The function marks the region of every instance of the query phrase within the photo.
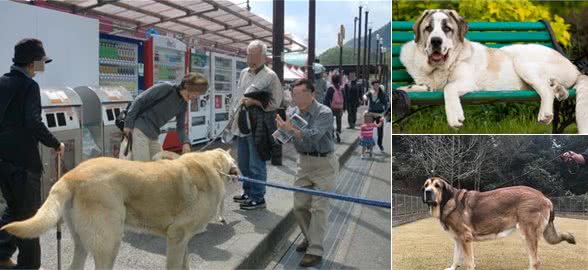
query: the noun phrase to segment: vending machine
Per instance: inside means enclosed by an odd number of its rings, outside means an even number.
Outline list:
[[[222,133],[229,121],[230,101],[234,92],[234,76],[235,71],[234,66],[234,61],[232,57],[216,53],[212,53],[212,80],[214,89],[213,89],[211,98],[212,136],[215,137]]]
[[[140,92],[144,90],[143,56],[144,48],[144,41],[102,33],[99,34],[99,85],[106,87],[115,87],[122,86],[135,98]]]
[[[186,54],[187,48],[185,44],[174,38],[156,35],[152,35],[145,43],[145,84],[146,88],[150,87],[155,83],[165,82],[174,83],[179,83],[186,73]],[[161,128],[159,140],[164,150],[173,151],[177,151],[181,150],[182,145],[176,133],[176,120],[174,118]],[[189,131],[189,113],[188,110],[185,124],[187,134]]]
[[[194,49],[191,49],[190,58],[190,72],[198,72],[204,74],[209,81],[209,88],[206,95],[201,96],[195,100],[190,101],[190,140],[192,144],[204,143],[210,140],[211,124],[211,113],[210,98],[213,87],[213,84],[210,80],[210,53]]]

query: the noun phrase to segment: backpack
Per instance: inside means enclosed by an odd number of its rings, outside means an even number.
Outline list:
[[[331,104],[330,103],[332,109],[343,109],[344,107],[344,100],[342,91],[340,88],[333,86],[333,88],[334,90],[332,99]]]
[[[120,112],[116,117],[115,121],[115,125],[119,128],[122,133],[124,129],[125,120],[126,120],[127,113],[132,103],[133,102],[129,102],[126,109]],[[137,116],[141,115],[143,113],[157,104],[166,98],[174,92],[173,90],[167,94],[160,98],[156,100],[138,112]]]

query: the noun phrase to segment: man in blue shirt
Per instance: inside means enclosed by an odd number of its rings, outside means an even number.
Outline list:
[[[314,95],[314,86],[305,78],[294,83],[292,94],[293,103],[297,106],[289,113],[290,117],[285,120],[277,115],[276,120],[278,128],[292,133],[294,137],[293,142],[299,155],[296,175],[295,186],[330,192],[335,189],[335,182],[339,169],[338,160],[334,152],[335,148],[333,117],[331,110],[326,106],[316,101]],[[297,221],[305,237],[304,242],[297,247],[297,251],[306,253],[300,263],[301,267],[310,267],[320,263],[324,252],[323,243],[325,233],[327,226],[327,215],[329,207],[329,201],[327,197],[313,196],[305,193],[294,192],[294,213]],[[290,122],[290,118],[295,114],[300,115],[308,124],[300,130]]]

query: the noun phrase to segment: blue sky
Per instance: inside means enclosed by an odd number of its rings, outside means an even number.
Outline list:
[[[342,23],[346,29],[345,42],[353,38],[354,22],[354,17],[358,15],[358,6],[360,2],[365,6],[367,4],[369,11],[369,19],[373,24],[373,31],[374,31],[391,21],[391,1],[387,0],[357,1],[316,0],[316,51],[317,55],[331,47],[336,46],[337,34]],[[308,0],[286,0],[285,9],[285,31],[294,34],[301,41],[308,39]],[[252,12],[262,17],[272,23],[272,6],[273,4],[271,0],[251,0],[250,4]],[[242,7],[246,7],[245,0],[229,0]],[[363,11],[362,20],[364,20],[365,14]],[[364,30],[362,27],[362,37]]]

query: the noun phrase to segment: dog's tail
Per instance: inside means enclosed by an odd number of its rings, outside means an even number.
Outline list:
[[[571,244],[576,244],[575,238],[572,234],[567,232],[559,233],[556,231],[554,223],[555,215],[554,211],[555,210],[551,209],[550,214],[549,221],[543,233],[543,235],[547,243],[552,244],[552,245],[557,244],[563,241],[565,241]]]
[[[51,228],[55,226],[63,214],[66,203],[70,201],[73,196],[72,192],[70,188],[63,178],[54,184],[47,199],[35,215],[27,220],[9,223],[0,229],[5,231],[20,238],[36,238]]]
[[[576,119],[578,131],[579,134],[588,134],[588,75],[579,75],[574,87],[576,90]]]

